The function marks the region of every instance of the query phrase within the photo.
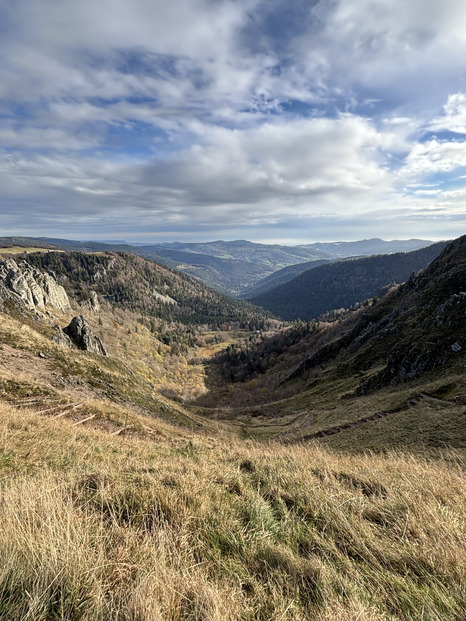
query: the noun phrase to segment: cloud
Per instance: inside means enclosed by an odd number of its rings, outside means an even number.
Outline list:
[[[466,134],[466,94],[462,93],[456,93],[449,96],[447,102],[444,107],[444,114],[431,122],[429,126],[432,131],[440,131],[445,130],[461,134]]]
[[[126,97],[138,93],[160,98],[162,105],[189,100],[201,92],[210,97],[238,95],[239,99],[250,88],[251,77],[257,69],[245,58],[237,57],[234,46],[236,32],[247,17],[247,9],[254,6],[253,0],[239,3],[233,1],[211,2],[207,0],[177,0],[176,4],[153,0],[103,0],[96,3],[89,0],[66,2],[58,8],[54,0],[19,0],[17,7],[4,8],[4,21],[9,25],[4,34],[3,48],[8,61],[1,70],[2,96],[32,100],[43,97],[59,100],[70,97],[77,101],[92,97]]]
[[[443,173],[452,171],[458,168],[466,166],[466,150],[464,141],[440,141],[436,139],[431,140],[423,143],[417,143],[414,145],[406,159],[406,164],[402,172],[403,175],[416,176],[435,173]]]
[[[266,219],[282,210],[288,214],[311,213],[348,200],[360,200],[365,202],[387,184],[387,175],[383,165],[382,147],[385,140],[366,120],[351,116],[343,116],[337,119],[301,119],[290,122],[267,123],[253,129],[240,131],[221,128],[207,129],[202,141],[169,161],[157,162],[146,167],[142,178],[143,182],[163,191],[178,192],[182,201],[189,205],[205,205],[217,210],[222,203],[229,205],[229,218],[234,219],[238,214],[238,205],[245,205],[254,210],[255,217]],[[224,209],[222,218],[227,217]]]
[[[466,52],[466,5],[458,0],[428,0],[408,3],[401,0],[314,0],[297,4],[276,0],[108,0],[92,1],[18,0],[0,7],[0,188],[0,223],[6,228],[26,222],[38,228],[88,226],[90,231],[110,228],[141,233],[149,229],[187,233],[189,226],[211,231],[220,226],[229,230],[270,229],[294,222],[311,222],[327,232],[331,222],[352,222],[363,228],[361,221],[384,223],[415,212],[458,214],[460,202],[452,193],[461,191],[466,113],[463,59]]]
[[[240,131],[222,128],[198,127],[198,143],[166,160],[157,160],[150,164],[127,161],[115,162],[99,161],[94,158],[59,156],[52,158],[39,155],[21,158],[5,154],[0,164],[5,192],[9,189],[11,198],[21,189],[22,195],[34,187],[38,199],[49,191],[52,205],[62,193],[67,192],[66,204],[70,210],[103,214],[112,209],[126,209],[129,213],[151,215],[155,221],[189,220],[193,224],[221,220],[226,224],[237,222],[276,222],[292,216],[301,217],[330,209],[344,214],[348,200],[365,204],[387,187],[389,178],[385,169],[383,147],[387,141],[364,119],[344,114],[339,119],[298,119],[293,122],[273,122],[253,129]]]

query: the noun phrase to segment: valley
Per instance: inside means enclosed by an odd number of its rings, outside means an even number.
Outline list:
[[[430,264],[367,299],[359,299],[355,308],[290,322],[244,300],[232,299],[171,268],[130,253],[102,249],[19,253],[20,246],[0,258],[0,406],[1,544],[0,617],[7,619],[84,619],[312,620],[461,619],[466,605],[464,551],[466,427],[465,318],[466,290],[466,236],[435,249]],[[82,317],[83,337],[63,338],[75,317]],[[100,338],[106,355],[89,346]]]

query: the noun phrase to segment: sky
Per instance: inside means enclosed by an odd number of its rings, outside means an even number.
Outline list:
[[[450,239],[466,233],[466,2],[460,0],[165,0],[0,0],[0,234],[129,241],[134,243],[247,239],[258,242],[295,244],[380,237],[384,239]]]

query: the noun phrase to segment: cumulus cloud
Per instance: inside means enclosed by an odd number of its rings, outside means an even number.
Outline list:
[[[0,188],[0,224],[8,231],[26,221],[46,235],[53,228],[62,235],[79,224],[82,231],[134,231],[135,235],[151,229],[187,233],[190,226],[214,233],[219,226],[248,237],[247,226],[273,234],[274,227],[292,227],[291,221],[308,222],[328,233],[331,222],[365,230],[364,219],[381,228],[373,234],[382,235],[388,221],[418,222],[422,214],[443,213],[446,218],[459,218],[466,126],[466,97],[460,87],[464,70],[466,5],[458,0],[428,0],[408,3],[401,0],[314,0],[303,3],[287,3],[283,0],[110,0],[90,1],[20,0],[0,6]]]
[[[378,192],[388,181],[383,165],[384,158],[381,149],[385,140],[366,120],[348,115],[335,119],[302,119],[264,124],[257,128],[242,131],[219,128],[207,130],[203,142],[178,155],[172,160],[147,166],[143,175],[144,182],[158,187],[169,186],[185,194],[186,203],[218,205],[222,203],[254,205],[266,218],[271,212],[271,202],[293,201],[293,205],[285,208],[287,214],[291,209],[296,212],[318,210],[332,202],[336,205],[346,197],[366,200],[365,195]],[[235,208],[230,216],[235,218]]]
[[[391,97],[393,102],[404,108],[399,97],[409,98],[408,105],[422,97],[436,98],[445,96],[442,86],[459,76],[466,45],[466,37],[463,25],[466,18],[466,5],[460,0],[426,0],[422,2],[406,2],[402,0],[356,0],[349,2],[339,0],[335,3],[319,3],[318,8],[322,21],[322,29],[319,36],[323,48],[328,51],[329,62],[336,73],[339,84],[354,88],[359,84],[375,93],[381,93],[384,98]],[[390,87],[390,94],[385,90]]]
[[[466,93],[456,93],[449,96],[447,102],[444,107],[444,114],[441,116],[434,119],[430,124],[430,129],[433,131],[440,131],[445,130],[461,134],[466,134]]]
[[[464,142],[460,141],[441,141],[434,139],[429,141],[415,144],[406,159],[406,164],[402,173],[417,177],[421,174],[443,172],[448,172],[460,167],[466,166],[466,150]]]

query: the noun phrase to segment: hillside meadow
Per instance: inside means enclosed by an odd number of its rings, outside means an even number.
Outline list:
[[[94,399],[83,404],[95,416],[90,423],[58,403],[58,395],[49,394],[47,404],[37,385],[13,404],[0,404],[0,484],[0,618],[7,620],[232,620],[439,620],[463,620],[466,607],[465,504],[465,479],[461,457],[450,450],[430,460],[396,452],[355,456],[334,452],[315,444],[286,446],[239,439],[212,423],[215,436],[178,427]],[[115,434],[123,423],[129,431]]]

